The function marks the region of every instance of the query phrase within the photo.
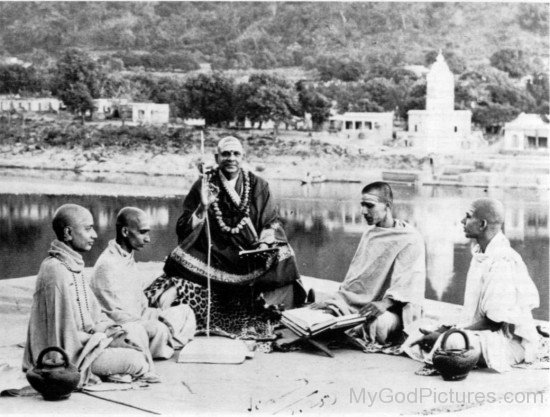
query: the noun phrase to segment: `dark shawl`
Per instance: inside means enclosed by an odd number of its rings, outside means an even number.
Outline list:
[[[213,288],[254,287],[255,292],[276,289],[300,279],[292,249],[289,245],[284,231],[278,219],[277,211],[267,182],[250,172],[250,218],[255,232],[246,227],[237,235],[222,231],[217,221],[212,206],[208,212],[212,243],[210,272]],[[178,220],[176,229],[179,245],[171,254],[167,260],[164,269],[167,275],[179,276],[202,285],[206,285],[207,239],[206,221],[192,229],[192,216],[200,202],[200,194],[201,180],[197,180],[193,185],[183,204],[183,212]],[[209,180],[220,188],[218,203],[225,223],[230,227],[236,226],[243,216],[223,188],[218,171]],[[253,249],[259,237],[271,228],[280,251],[265,258],[239,257],[239,251],[243,249]],[[243,171],[241,169],[235,189],[243,199]]]

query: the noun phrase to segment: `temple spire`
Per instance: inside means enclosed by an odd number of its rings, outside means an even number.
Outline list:
[[[440,48],[438,55],[427,76],[427,87],[426,110],[431,111],[454,111],[454,77],[448,66]]]

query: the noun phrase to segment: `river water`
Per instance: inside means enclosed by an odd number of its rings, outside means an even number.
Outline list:
[[[548,320],[549,264],[548,195],[546,191],[492,188],[422,187],[394,186],[396,217],[409,221],[418,228],[425,238],[428,258],[427,298],[459,304],[463,302],[466,275],[470,259],[470,241],[463,236],[461,220],[470,202],[477,197],[488,196],[500,199],[506,206],[505,231],[513,246],[522,256],[540,292],[542,306],[534,311],[535,318]],[[146,197],[72,196],[33,194],[0,194],[0,279],[32,275],[36,273],[54,235],[50,226],[53,213],[60,204],[71,202],[88,207],[94,216],[99,237],[92,251],[85,255],[86,265],[92,265],[114,234],[115,215],[120,208],[129,205],[140,207],[150,214],[152,221],[152,244],[137,254],[136,259],[144,261],[161,261],[176,245],[175,223],[181,212],[183,193],[175,197]],[[337,281],[343,279],[365,226],[360,211],[359,199],[362,184],[328,183],[303,186],[293,181],[270,181],[289,240],[296,252],[301,274]]]

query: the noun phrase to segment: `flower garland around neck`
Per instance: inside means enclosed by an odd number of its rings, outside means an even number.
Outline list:
[[[221,181],[222,187],[233,203],[243,215],[243,216],[239,222],[235,227],[230,227],[223,221],[223,214],[220,208],[217,199],[212,205],[217,222],[222,231],[233,234],[239,234],[249,219],[250,207],[250,172],[243,170],[243,192],[239,203],[233,194],[236,195],[236,191],[229,189],[228,181],[222,172],[217,171]]]
[[[68,266],[66,262],[57,257],[54,256],[57,260],[67,268],[71,273],[73,278],[73,282],[75,286],[76,298],[77,303],[81,320],[82,328],[85,332],[85,326],[79,290],[75,272]],[[82,285],[83,294],[86,308],[89,313],[90,311],[86,288],[86,286]]]

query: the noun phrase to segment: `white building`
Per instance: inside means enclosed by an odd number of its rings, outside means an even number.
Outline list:
[[[61,101],[53,97],[41,98],[15,98],[7,96],[0,97],[0,111],[32,112],[42,112],[59,111],[61,105]]]
[[[548,139],[550,135],[550,125],[547,121],[543,120],[541,116],[536,114],[530,114],[522,113],[514,120],[504,125],[504,136],[503,149],[510,151],[537,150],[548,150]]]
[[[145,103],[130,103],[129,105],[132,110],[132,122],[142,124],[165,124],[169,123],[169,119],[170,111],[169,104]]]
[[[441,52],[427,75],[426,110],[409,110],[408,115],[408,137],[414,147],[420,148],[429,152],[457,150],[470,145],[469,138],[471,134],[471,112],[467,110],[454,110],[454,77],[447,64]]]
[[[364,139],[368,145],[383,145],[384,141],[392,139],[394,112],[348,112],[341,115],[331,116],[329,120],[329,132],[337,132],[348,139]]]
[[[273,130],[275,127],[275,123],[273,120],[269,119],[261,122],[261,127],[259,122],[257,121],[253,123],[248,117],[243,120],[239,121],[235,121],[229,122],[229,127],[237,127],[245,129],[269,130]]]
[[[190,127],[196,127],[196,128],[205,126],[205,119],[203,118],[187,118],[183,120],[183,124]]]
[[[100,118],[113,116],[113,114],[118,107],[124,105],[128,104],[128,99],[118,98],[101,98],[97,99],[93,99],[94,112],[95,116]]]

